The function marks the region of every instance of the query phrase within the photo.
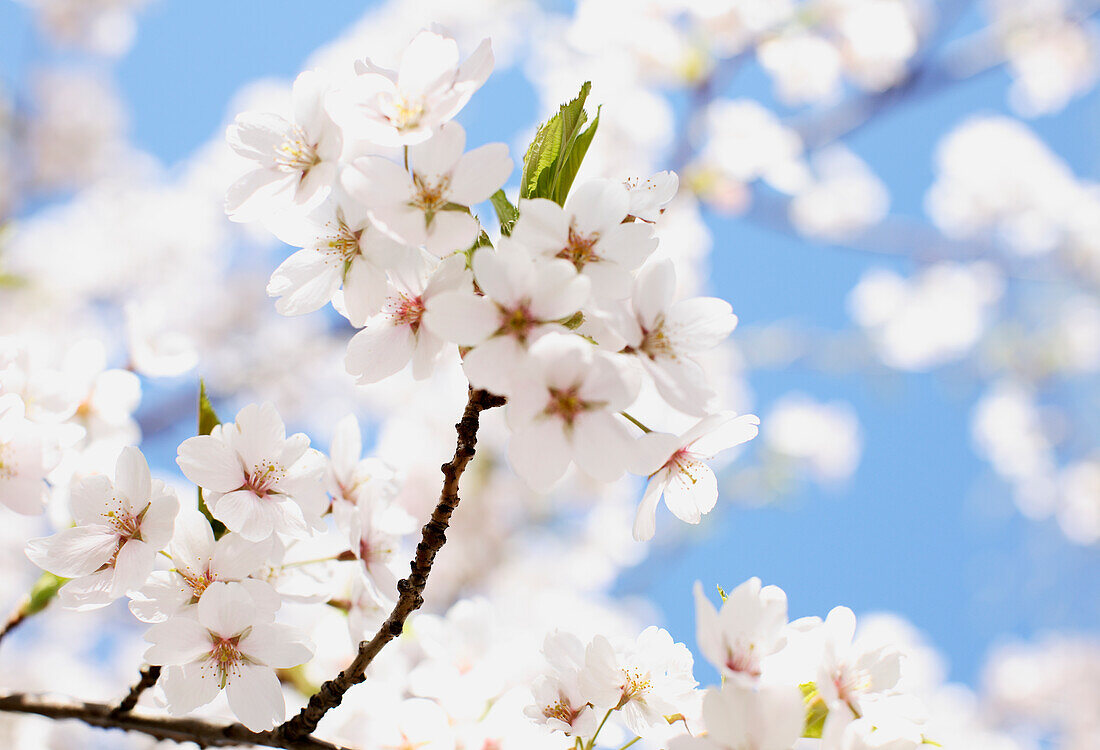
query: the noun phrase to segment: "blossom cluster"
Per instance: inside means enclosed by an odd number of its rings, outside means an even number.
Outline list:
[[[875,93],[903,80],[932,19],[929,5],[892,0],[720,3],[581,2],[568,22],[524,3],[475,2],[457,9],[435,1],[386,4],[313,58],[282,115],[244,115],[231,129],[229,149],[203,148],[169,176],[125,144],[118,97],[96,77],[41,76],[30,113],[15,112],[31,146],[0,144],[0,166],[26,152],[39,190],[93,184],[66,203],[18,220],[4,240],[0,284],[11,278],[0,322],[27,335],[0,345],[0,502],[17,512],[0,532],[11,549],[33,560],[69,580],[42,625],[32,658],[5,646],[5,687],[53,690],[70,678],[92,699],[116,700],[141,653],[115,671],[55,659],[56,643],[84,645],[110,625],[124,598],[149,639],[146,661],[166,668],[152,697],[172,712],[235,718],[265,729],[337,671],[391,608],[408,534],[438,494],[438,462],[454,448],[450,425],[467,382],[508,397],[507,419],[488,413],[428,602],[322,732],[361,747],[561,749],[561,731],[594,747],[601,717],[600,745],[654,747],[911,748],[925,739],[951,747],[1033,748],[1028,732],[999,733],[975,695],[929,678],[927,723],[891,680],[896,651],[844,644],[851,613],[788,623],[773,587],[739,586],[717,619],[700,604],[698,646],[723,676],[724,687],[696,690],[690,654],[664,630],[646,628],[625,600],[604,596],[616,576],[645,553],[628,539],[652,537],[661,495],[673,515],[692,523],[749,479],[751,500],[773,496],[795,472],[827,485],[850,477],[861,457],[861,427],[849,405],[789,394],[765,412],[756,466],[716,479],[710,458],[756,434],[755,419],[717,408],[745,404],[743,379],[777,342],[759,334],[741,355],[726,338],[736,321],[727,303],[701,296],[710,240],[696,196],[717,209],[768,210],[769,185],[785,196],[781,216],[798,234],[842,242],[884,221],[890,197],[868,165],[840,143],[819,149],[812,132],[754,100],[718,98],[702,112],[697,153],[672,163],[683,180],[651,160],[672,145],[671,111],[661,87],[711,86],[752,52],[784,101],[829,105],[847,86]],[[1089,283],[1099,256],[1089,221],[1094,189],[1008,120],[967,122],[944,141],[926,208],[940,230],[961,242],[1004,240],[1015,260],[1057,259]],[[973,413],[975,446],[1013,486],[1026,515],[1054,514],[1075,542],[1098,538],[1096,455],[1059,456],[1065,421],[1025,379],[1096,371],[1096,307],[1087,289],[1058,299],[1056,330],[1030,332]],[[866,274],[848,301],[874,359],[898,371],[922,370],[986,353],[1012,298],[999,257]],[[591,76],[604,109],[580,178],[562,197],[514,195],[513,163],[502,143],[468,150],[456,114],[493,68],[486,32],[500,57],[528,44],[538,60],[527,72],[545,106],[555,106]],[[1051,112],[1091,84],[1093,35],[1064,2],[988,3],[1016,88],[1013,106]],[[178,465],[202,493],[149,471],[137,450],[137,420],[154,440],[166,437],[156,409],[192,421],[190,382],[182,416],[158,386],[139,415],[140,380],[188,372],[203,353],[202,372],[228,401],[274,400],[289,424],[320,424],[332,436],[326,459],[303,434],[288,436],[272,405],[256,405],[180,447]],[[1088,744],[1089,677],[1072,658],[1096,647],[1085,638],[1060,655],[1006,660],[987,688],[1005,723],[1043,721]],[[96,45],[97,30],[124,25],[137,2],[33,2],[58,39]],[[264,317],[269,235],[246,226],[254,218],[296,249],[267,282],[277,312],[294,316],[331,305],[359,331],[353,339],[328,316]],[[49,730],[4,716],[0,734],[21,749],[86,742],[67,722]],[[29,337],[106,336],[125,314],[127,356],[87,343],[63,357],[27,346]],[[366,458],[352,403],[377,419],[376,457]],[[282,88],[263,84],[241,93],[249,108],[277,109]],[[423,12],[448,21],[458,41],[432,29],[400,52]],[[550,668],[530,686],[530,661],[549,622],[561,630],[544,644]],[[747,628],[772,634],[758,665],[740,649]],[[0,215],[10,211],[8,178],[25,170],[0,168]],[[634,483],[609,481],[630,472],[649,480],[639,508]],[[227,201],[237,225],[223,225],[222,195],[247,164]],[[627,12],[642,20],[626,33],[607,21]],[[756,603],[768,610],[754,625],[734,621]],[[1025,681],[1054,662],[1062,680]],[[400,60],[392,72],[355,55]],[[482,202],[491,197],[501,221],[489,221]],[[547,48],[569,44],[569,55],[550,60]],[[1066,709],[1048,708],[1062,694],[1076,697]],[[895,623],[885,629],[894,641],[910,632]],[[2,592],[23,593],[15,575]]]
[[[901,689],[902,654],[897,648],[856,635],[856,617],[845,607],[834,608],[825,619],[810,617],[788,622],[786,594],[776,586],[764,586],[754,577],[727,593],[718,610],[697,583],[695,590],[698,649],[720,674],[722,683],[701,693],[696,688],[690,652],[662,629],[648,627],[637,639],[614,644],[598,634],[585,647],[575,635],[557,631],[547,637],[543,649],[546,666],[531,688],[536,702],[525,710],[534,721],[574,738],[580,747],[593,747],[609,717],[616,716],[637,739],[653,740],[671,750],[789,750],[794,746],[829,750],[915,749],[932,740],[924,735],[925,711],[918,700]]]
[[[551,489],[573,464],[592,477],[610,483],[630,470],[652,480],[634,526],[637,539],[653,537],[655,508],[662,495],[676,516],[693,524],[716,504],[717,483],[705,460],[756,435],[757,418],[714,410],[716,396],[698,359],[728,336],[738,321],[726,301],[707,297],[679,298],[674,264],[652,258],[658,245],[654,225],[677,191],[677,176],[666,171],[644,180],[591,179],[568,189],[574,174],[554,176],[558,199],[527,194],[513,206],[502,190],[514,166],[503,143],[467,149],[464,128],[452,119],[488,77],[494,59],[487,39],[463,62],[454,39],[424,29],[406,47],[396,71],[382,69],[368,58],[357,63],[355,77],[336,83],[311,70],[295,81],[293,121],[262,113],[242,113],[228,131],[229,143],[253,165],[228,191],[226,210],[235,221],[264,220],[281,238],[302,248],[277,267],[267,288],[283,315],[311,312],[331,303],[358,331],[348,343],[345,366],[361,385],[378,382],[408,367],[417,381],[430,377],[441,359],[459,356],[470,385],[506,397],[511,467],[536,490]],[[627,413],[639,400],[645,386],[676,412],[700,421],[679,435],[655,432]],[[492,197],[509,209],[493,242],[471,209]],[[400,161],[386,153],[400,148]]]

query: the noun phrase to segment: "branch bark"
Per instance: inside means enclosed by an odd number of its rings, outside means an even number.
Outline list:
[[[360,642],[356,658],[333,679],[325,682],[298,714],[275,731],[290,741],[310,735],[328,710],[339,705],[348,689],[365,680],[365,670],[385,645],[401,634],[407,617],[423,604],[423,592],[436,554],[445,542],[450,517],[459,502],[458,490],[460,478],[475,452],[480,413],[487,409],[503,405],[506,399],[471,387],[462,419],[456,426],[457,438],[456,451],[451,461],[441,466],[444,478],[440,499],[427,524],[423,527],[422,537],[410,566],[410,575],[398,583],[399,598],[389,617],[371,640]]]
[[[112,712],[112,716],[120,716],[133,710],[144,691],[154,686],[161,674],[161,666],[151,665],[141,669],[139,681],[132,687],[127,695]]]
[[[95,727],[137,732],[162,740],[181,742],[192,742],[203,748],[254,745],[291,750],[344,750],[338,746],[310,737],[291,740],[281,735],[277,730],[266,732],[252,732],[240,724],[220,725],[197,719],[146,715],[135,713],[117,714],[114,706],[98,703],[58,702],[27,694],[0,695],[0,711],[37,715],[59,720],[75,719]]]

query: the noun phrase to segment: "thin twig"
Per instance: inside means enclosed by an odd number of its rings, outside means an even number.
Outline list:
[[[112,716],[120,716],[133,710],[142,694],[148,689],[153,687],[161,675],[161,666],[155,665],[149,665],[141,670],[139,681],[132,687],[127,695],[112,712]]]
[[[24,608],[20,607],[11,614],[0,631],[0,642],[19,626],[26,618],[26,613]]]
[[[0,711],[14,713],[33,714],[57,720],[74,719],[95,727],[142,733],[160,740],[196,743],[200,748],[250,745],[295,750],[345,750],[336,745],[310,737],[291,740],[277,731],[254,732],[239,724],[220,725],[193,718],[178,718],[130,713],[115,715],[116,708],[107,704],[52,701],[41,697],[27,694],[0,695]]]
[[[422,537],[410,566],[410,575],[398,583],[399,598],[389,617],[371,640],[361,642],[355,659],[335,678],[324,683],[299,713],[276,730],[289,741],[306,737],[311,734],[327,711],[339,705],[348,689],[365,680],[365,670],[385,645],[401,634],[407,617],[422,605],[424,589],[436,554],[446,541],[445,535],[451,515],[459,503],[459,481],[467,465],[474,456],[480,412],[504,404],[504,399],[484,391],[471,389],[462,419],[456,426],[457,444],[453,459],[440,467],[445,477],[439,502],[422,531]]]

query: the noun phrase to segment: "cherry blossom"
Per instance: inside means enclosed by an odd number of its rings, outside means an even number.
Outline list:
[[[285,315],[298,315],[320,309],[338,294],[352,319],[363,320],[377,312],[384,300],[387,287],[386,269],[394,265],[408,250],[372,225],[360,204],[348,201],[343,205],[328,200],[308,217],[270,224],[272,231],[285,243],[303,248],[284,260],[272,274],[267,290],[268,296],[277,297],[276,310]]]
[[[598,179],[578,185],[571,191],[563,207],[543,197],[520,202],[520,217],[511,235],[515,241],[537,255],[562,258],[572,263],[577,270],[591,280],[593,294],[601,298],[620,299],[630,295],[631,273],[639,268],[656,247],[657,241],[652,235],[652,226],[644,222],[623,222],[631,208],[631,198],[625,186],[612,180]]]
[[[139,590],[130,592],[129,610],[140,620],[151,623],[162,622],[187,607],[197,604],[206,589],[214,582],[240,582],[252,597],[254,606],[275,613],[280,605],[279,597],[269,583],[248,577],[260,571],[267,561],[271,550],[270,541],[251,542],[230,531],[216,541],[208,519],[194,508],[180,508],[168,551],[172,564],[172,569],[154,571]]]
[[[203,488],[205,501],[213,516],[248,541],[266,541],[274,532],[300,537],[321,526],[320,516],[327,508],[323,482],[324,460],[322,454],[309,448],[310,440],[303,432],[286,437],[284,424],[272,404],[248,405],[239,412],[234,423],[218,425],[210,435],[191,437],[179,446],[177,462],[188,479]]]
[[[489,39],[484,39],[466,61],[460,64],[458,46],[455,40],[434,30],[424,29],[417,34],[403,52],[398,70],[394,71],[379,67],[368,58],[356,63],[357,79],[329,98],[329,110],[347,128],[382,146],[414,145],[429,139],[437,129],[456,115],[488,78],[495,63]]]
[[[477,238],[480,225],[467,209],[486,200],[505,183],[514,166],[504,143],[486,144],[464,154],[466,136],[461,124],[451,122],[442,126],[431,139],[408,148],[408,170],[382,156],[366,156],[355,160],[342,174],[342,182],[349,194],[367,206],[371,220],[381,229],[397,240],[409,245],[422,246],[441,258],[452,252],[469,248]]]
[[[649,477],[649,482],[637,511],[633,531],[635,539],[642,541],[654,536],[657,506],[662,497],[670,511],[684,522],[698,524],[703,514],[713,509],[718,499],[717,477],[706,463],[720,452],[744,443],[756,437],[760,420],[754,414],[737,416],[734,412],[722,412],[705,417],[681,436],[654,432],[647,433],[638,441],[635,472]]]
[[[612,481],[621,475],[630,461],[633,442],[625,423],[615,414],[631,404],[639,389],[639,382],[634,372],[617,359],[574,335],[548,333],[530,347],[528,361],[515,379],[506,414],[513,433],[508,449],[508,456],[515,471],[535,489],[548,489],[564,474],[572,460],[583,470],[602,481]]]
[[[269,730],[285,718],[285,701],[275,669],[294,667],[310,659],[314,652],[304,633],[292,627],[272,622],[269,611],[257,605],[242,584],[215,582],[208,586],[198,602],[196,617],[176,617],[150,627],[144,638],[152,644],[144,655],[148,663],[167,667],[162,682],[169,712],[181,716],[211,701],[224,689],[231,709],[243,725],[254,731]]]
[[[372,457],[363,457],[361,432],[359,423],[355,416],[348,414],[337,423],[329,449],[329,461],[326,477],[329,492],[336,502],[344,502],[356,505],[389,502],[398,491],[394,469],[380,459]]]
[[[623,181],[629,195],[629,204],[628,215],[649,222],[655,222],[675,196],[679,187],[679,177],[675,172],[663,171],[644,179],[631,177]]]
[[[536,261],[521,248],[502,237],[496,250],[481,248],[475,254],[472,262],[475,279],[484,296],[477,296],[469,291],[455,291],[443,293],[432,300],[425,313],[427,324],[446,339],[465,347],[473,347],[463,356],[463,368],[472,385],[506,396],[512,391],[511,379],[525,361],[527,345],[549,331],[566,332],[562,324],[577,312],[588,297],[590,287],[587,279],[579,276],[568,262],[562,260]]]
[[[367,319],[362,329],[349,341],[345,363],[347,370],[360,384],[377,382],[401,370],[411,361],[413,377],[419,380],[430,376],[446,342],[422,321],[426,307],[434,297],[449,291],[469,289],[471,282],[463,256],[456,255],[440,262],[424,256],[419,263],[410,263],[392,273],[389,292],[381,312]]]
[[[13,511],[26,515],[40,514],[45,506],[48,490],[45,478],[51,468],[47,458],[47,449],[40,429],[25,418],[23,400],[13,392],[0,395],[0,501]]]
[[[26,554],[38,566],[56,575],[72,579],[59,591],[59,599],[64,606],[80,610],[102,607],[142,585],[152,572],[155,556],[169,541],[179,504],[174,492],[159,480],[153,480],[145,459],[137,448],[127,447],[119,455],[113,481],[104,475],[89,476],[73,485],[70,498],[75,525],[51,536],[29,540]]]
[[[821,628],[823,639],[823,651],[816,682],[819,693],[830,709],[823,734],[833,734],[863,714],[863,701],[869,697],[874,697],[894,688],[900,677],[901,654],[895,649],[887,646],[867,648],[853,642],[856,625],[855,615],[847,607],[835,607],[828,615]]]
[[[805,710],[801,693],[797,686],[790,685],[761,687],[758,691],[737,682],[730,682],[719,688],[709,688],[703,700],[703,717],[707,735],[694,737],[685,736],[674,739],[669,745],[669,750],[789,750],[802,735],[805,722]]]
[[[624,324],[627,352],[635,354],[655,383],[660,393],[674,408],[694,416],[703,416],[714,395],[695,356],[716,346],[730,334],[738,321],[727,301],[710,297],[696,297],[674,302],[676,276],[672,261],[665,260],[648,265],[636,276],[631,303],[634,315],[625,319]]]
[[[604,636],[596,635],[585,651],[585,670],[580,679],[584,694],[589,696],[598,709],[614,708],[622,711],[625,724],[637,734],[647,735],[650,727],[667,723],[665,718],[685,710],[693,697],[696,682],[692,675],[692,655],[683,644],[675,643],[667,631],[651,626],[643,631],[634,642],[615,646]]]
[[[416,520],[403,509],[383,498],[352,505],[343,502],[335,506],[334,513],[338,527],[345,533],[352,553],[362,563],[368,584],[375,587],[380,596],[393,601],[397,591],[397,577],[391,566],[396,563],[395,556],[400,549],[400,540],[416,528]]]
[[[598,719],[581,686],[581,675],[585,668],[585,650],[580,640],[571,633],[555,631],[546,636],[542,650],[547,662],[548,671],[540,674],[531,687],[534,704],[525,708],[525,714],[534,721],[553,731],[560,731],[570,736],[590,738],[596,729]]]
[[[228,142],[237,154],[257,164],[229,187],[226,198],[226,212],[233,221],[252,221],[288,204],[306,210],[314,208],[330,194],[337,177],[337,161],[343,149],[341,130],[331,120],[322,105],[329,85],[323,75],[315,71],[305,71],[295,80],[293,92],[293,122],[275,114],[253,112],[240,114],[227,131]]]
[[[761,587],[760,578],[751,578],[738,586],[726,595],[720,610],[716,610],[703,591],[701,583],[696,582],[694,592],[696,607],[697,642],[700,650],[731,682],[751,687],[757,683],[763,671],[762,661],[783,648],[786,643],[785,628],[787,624],[787,601],[785,593],[776,586]]]

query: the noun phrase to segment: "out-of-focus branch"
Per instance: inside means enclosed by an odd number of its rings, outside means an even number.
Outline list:
[[[113,711],[112,715],[116,717],[129,712],[135,708],[140,697],[145,691],[154,686],[161,674],[161,666],[151,665],[141,669],[140,678],[130,690],[126,696]]]
[[[341,704],[344,695],[351,687],[365,680],[365,670],[385,645],[401,634],[407,617],[423,604],[423,593],[436,554],[444,545],[450,517],[459,504],[459,480],[475,453],[480,412],[504,404],[504,398],[471,388],[461,421],[456,425],[457,445],[453,459],[440,467],[445,477],[439,501],[428,523],[423,527],[422,537],[410,566],[410,575],[398,583],[399,598],[390,615],[371,640],[361,642],[355,659],[333,679],[326,681],[297,715],[283,724],[276,732],[290,741],[310,736],[328,710]]]

